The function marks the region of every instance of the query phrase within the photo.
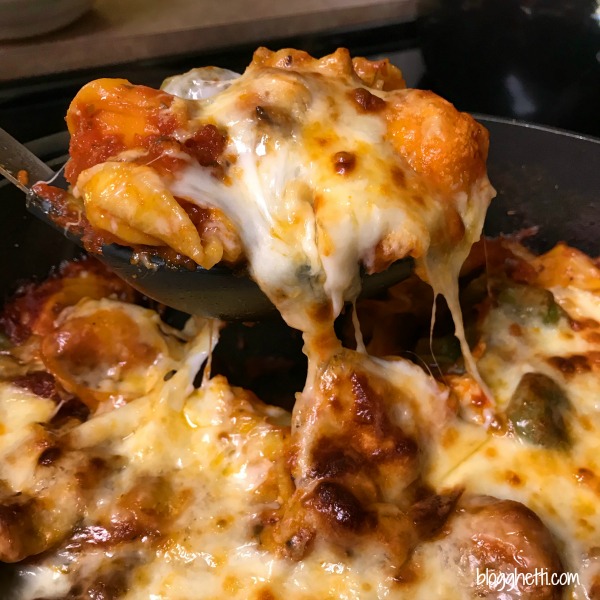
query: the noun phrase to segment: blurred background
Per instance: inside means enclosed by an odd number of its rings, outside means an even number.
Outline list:
[[[522,120],[600,136],[600,0],[285,0],[170,0],[0,0],[0,125],[24,142],[65,130],[64,115],[71,98],[85,81],[100,77],[125,77],[133,82],[156,86],[167,76],[210,63],[242,72],[258,44],[275,49],[292,45],[320,56],[340,46],[348,47],[353,54],[376,58],[387,55],[403,70],[409,86],[431,89],[453,102],[461,110]]]

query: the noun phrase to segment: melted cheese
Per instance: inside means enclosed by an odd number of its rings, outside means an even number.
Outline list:
[[[248,75],[233,82],[228,88],[202,106],[199,119],[212,121],[228,132],[229,144],[226,153],[236,157],[236,165],[231,169],[232,181],[224,186],[204,168],[189,166],[172,185],[173,193],[190,201],[219,208],[229,216],[240,233],[250,261],[253,276],[292,325],[305,330],[308,322],[297,321],[301,306],[331,300],[334,318],[340,311],[345,300],[353,300],[360,290],[358,264],[367,261],[374,248],[392,232],[402,237],[402,247],[398,254],[425,251],[439,215],[433,205],[453,200],[433,195],[425,207],[410,205],[409,194],[422,192],[422,186],[386,139],[387,126],[378,114],[359,113],[347,97],[358,82],[351,80],[326,80],[318,73],[282,73],[266,69],[252,78]],[[472,242],[479,237],[486,208],[493,191],[483,180],[472,196],[457,192],[468,236],[455,263],[460,267]],[[279,126],[259,129],[254,113],[256,105],[279,109],[284,97],[292,122],[289,129]],[[340,151],[356,156],[357,172],[342,176],[334,174],[333,157]],[[392,166],[398,164],[399,169],[407,171],[407,189],[392,180]],[[243,103],[240,98],[257,96],[256,104]],[[282,98],[265,95],[264,89],[274,89]]]
[[[140,478],[161,476],[167,478],[175,496],[183,499],[181,510],[169,521],[166,541],[156,544],[145,538],[135,544],[137,559],[129,568],[128,592],[119,597],[128,600],[152,598],[188,598],[190,587],[201,591],[202,598],[260,598],[265,591],[292,598],[385,598],[395,584],[389,574],[388,558],[383,547],[351,560],[344,560],[326,544],[319,545],[304,561],[295,562],[282,558],[262,547],[254,530],[262,510],[277,508],[285,500],[268,489],[278,472],[288,473],[285,465],[290,416],[278,408],[264,406],[231,387],[220,377],[208,380],[196,391],[190,383],[215,340],[207,323],[189,346],[174,376],[153,391],[114,411],[99,414],[67,434],[70,448],[121,457],[123,466],[97,485],[87,505],[82,527],[97,524],[99,536],[106,535],[98,524],[118,520],[118,501]],[[62,598],[74,583],[100,573],[118,556],[127,556],[127,545],[114,547],[109,551],[92,543],[82,549],[71,543],[20,569],[23,583],[16,597],[20,600],[36,599],[42,591],[46,598]],[[12,425],[48,420],[47,402],[27,395],[27,405],[6,386],[0,399],[13,408]],[[410,389],[415,398],[424,394],[437,395],[436,386],[426,379],[418,368],[399,363],[389,367],[398,380],[415,382]],[[12,474],[4,459],[0,475],[17,490],[25,483]],[[13,429],[23,444],[27,436],[26,426]],[[30,482],[36,480],[32,472],[24,472],[21,460],[19,474]],[[146,312],[147,326],[151,328],[154,318]],[[130,310],[125,304],[114,310]],[[375,361],[372,368],[382,369]],[[13,410],[19,402],[21,411]]]
[[[125,369],[98,364],[63,377],[65,388],[77,376],[96,392],[112,391],[126,398],[111,411],[101,404],[89,420],[60,435],[67,455],[60,477],[68,509],[42,493],[49,487],[37,464],[43,429],[37,423],[49,421],[51,404],[2,384],[0,414],[11,432],[0,441],[0,476],[11,491],[41,497],[58,533],[52,549],[22,568],[18,600],[64,597],[74,585],[109,585],[117,573],[114,594],[123,599],[185,600],[193,593],[201,598],[384,599],[481,597],[471,573],[480,556],[467,546],[482,532],[469,528],[469,517],[489,501],[491,529],[498,506],[503,527],[509,527],[507,544],[521,534],[541,564],[553,564],[554,541],[544,526],[556,537],[564,567],[581,573],[581,582],[567,591],[572,598],[583,598],[598,581],[599,520],[595,508],[600,490],[595,440],[600,431],[597,402],[598,374],[594,365],[559,373],[554,365],[575,355],[596,357],[599,336],[574,331],[572,319],[599,319],[596,289],[570,289],[561,281],[546,282],[571,320],[562,315],[552,322],[522,314],[502,298],[488,310],[482,325],[484,342],[476,360],[467,346],[458,297],[458,274],[473,242],[479,238],[486,209],[493,192],[484,171],[485,150],[481,129],[431,95],[374,85],[366,91],[364,81],[341,54],[318,61],[302,56],[260,53],[244,75],[198,72],[169,80],[164,89],[179,96],[176,112],[189,118],[172,136],[179,141],[207,123],[227,133],[221,172],[185,157],[174,173],[157,175],[129,150],[82,172],[76,185],[97,225],[163,242],[202,262],[208,249],[185,235],[179,247],[171,243],[185,217],[176,199],[222,211],[238,230],[254,277],[289,323],[303,331],[310,374],[291,415],[207,373],[199,390],[191,383],[215,345],[218,324],[199,321],[181,338],[161,327],[155,314],[112,301],[84,301],[60,316],[50,337],[79,319],[99,319],[103,311],[122,314],[140,329],[135,337],[153,349],[151,362]],[[469,394],[444,386],[407,360],[369,358],[360,342],[356,352],[343,349],[332,327],[346,300],[354,301],[359,291],[359,264],[375,271],[408,254],[416,258],[420,272],[448,301],[469,373],[462,378],[487,395],[480,407],[484,419],[468,418]],[[567,418],[572,447],[556,449],[537,447],[500,428],[504,412],[523,374],[534,371],[551,377],[567,388],[574,409]],[[110,465],[89,488],[79,485],[81,460],[94,456]],[[427,517],[446,526],[443,531],[424,533],[418,529],[423,497],[434,504]],[[517,547],[512,558],[527,565],[531,556]],[[338,453],[323,467],[317,456],[333,449]],[[320,506],[315,492],[324,484],[326,502]],[[47,353],[43,356],[52,371],[60,372]],[[304,545],[295,556],[295,543],[304,536]]]
[[[148,392],[111,412],[98,411],[87,421],[63,434],[62,475],[54,474],[54,484],[69,490],[70,465],[82,453],[119,463],[95,482],[73,533],[35,561],[18,566],[21,582],[16,599],[64,598],[73,586],[104,577],[107,583],[115,572],[127,572],[126,585],[117,596],[126,600],[153,598],[164,600],[187,599],[191,588],[199,598],[473,599],[479,591],[457,536],[474,536],[476,532],[456,530],[461,522],[455,515],[447,525],[447,534],[417,543],[409,563],[414,571],[412,579],[397,578],[390,549],[378,540],[365,539],[350,552],[318,537],[311,552],[298,562],[283,556],[266,543],[262,535],[265,514],[275,514],[290,501],[288,458],[293,442],[291,414],[266,406],[222,378],[205,375],[201,388],[193,389],[192,380],[216,342],[217,324],[196,320],[173,347],[172,332],[158,324],[157,316],[151,311],[112,301],[85,301],[65,311],[59,323],[107,309],[131,315],[142,333],[140,339],[162,336],[163,360],[152,366],[159,375],[176,371],[171,377],[158,377]],[[477,366],[497,399],[497,412],[503,412],[523,372],[540,371],[552,376],[567,390],[574,410],[567,417],[571,447],[552,449],[537,446],[460,417],[453,407],[447,390],[418,367],[399,359],[381,360],[346,351],[345,364],[386,383],[393,396],[387,398],[390,421],[420,442],[421,481],[436,490],[465,488],[465,497],[475,494],[519,501],[536,512],[558,541],[564,571],[573,571],[581,578],[565,591],[565,598],[584,599],[600,574],[596,548],[600,538],[600,521],[596,509],[600,492],[600,463],[596,451],[600,420],[597,406],[598,374],[592,370],[563,374],[547,362],[554,356],[592,355],[597,349],[596,325],[574,330],[570,320],[579,312],[550,319],[532,304],[518,306],[511,291],[500,293],[481,325],[486,351],[479,355]],[[5,382],[0,385],[0,477],[14,492],[37,493],[47,484],[38,464],[42,428],[54,416],[54,403]],[[305,390],[298,405],[313,413],[297,413],[296,430],[302,433],[295,471],[298,490],[313,478],[310,451],[320,434],[334,431],[334,423],[325,417],[333,407],[311,403],[317,390]],[[161,505],[164,484],[171,499],[166,519],[160,522],[158,534],[151,527],[136,538],[127,537],[127,529],[111,529],[114,524],[130,522],[130,511],[143,501],[144,486],[164,481],[152,492],[153,504]],[[389,481],[389,493],[403,498],[402,481]],[[600,322],[597,303],[590,298],[583,305]],[[125,537],[109,542],[121,530]],[[143,498],[123,504],[123,498]],[[52,500],[63,504],[68,495]],[[313,386],[329,384],[314,379]]]
[[[427,237],[427,230],[403,205],[380,193],[387,180],[333,177],[332,156],[339,151],[357,152],[365,173],[378,173],[391,158],[374,151],[374,147],[381,147],[385,130],[381,120],[371,115],[359,116],[343,97],[348,87],[332,88],[309,76],[297,77],[290,75],[288,81],[292,105],[302,103],[302,121],[296,132],[259,132],[251,112],[255,106],[239,106],[241,83],[235,83],[203,112],[203,118],[213,119],[229,132],[231,153],[236,155],[235,179],[230,186],[222,186],[208,173],[197,167],[191,167],[173,184],[174,193],[178,196],[222,209],[232,220],[240,232],[252,267],[253,276],[279,306],[288,320],[295,320],[286,304],[319,303],[331,298],[334,315],[339,314],[344,300],[354,298],[359,290],[358,263],[391,230],[403,229],[410,239]],[[246,93],[258,92],[267,83],[257,79]],[[328,141],[325,149],[318,145],[318,138]],[[331,112],[339,114],[337,121],[331,122]],[[307,325],[293,321],[292,325],[305,329]]]
[[[441,444],[432,446],[431,468],[428,477],[433,487],[464,485],[469,492],[516,500],[531,508],[560,540],[564,571],[579,574],[578,582],[568,588],[565,598],[586,598],[600,574],[596,550],[600,535],[600,517],[597,510],[600,492],[597,441],[600,434],[600,418],[598,398],[599,374],[597,369],[563,373],[551,364],[552,357],[593,356],[598,350],[598,337],[585,332],[575,332],[569,318],[591,318],[596,325],[600,322],[600,304],[597,296],[577,288],[552,287],[555,296],[569,312],[548,320],[537,305],[516,304],[508,291],[507,299],[490,309],[482,326],[485,350],[476,365],[495,396],[497,409],[505,410],[523,374],[533,372],[542,373],[558,382],[567,393],[572,408],[567,417],[570,445],[568,449],[538,447],[509,435],[491,434],[468,422],[459,420],[452,424],[440,439]]]
[[[144,157],[130,154],[136,145],[124,138],[126,148],[115,157],[119,160],[97,165],[79,175],[75,192],[83,196],[91,225],[115,234],[128,243],[166,244],[208,268],[222,257],[196,240],[188,218],[173,198],[221,211],[232,223],[240,236],[252,275],[291,326],[307,331],[315,328],[313,311],[328,306],[331,321],[339,314],[345,301],[354,301],[360,290],[359,265],[374,272],[405,256],[425,257],[431,250],[437,257],[428,262],[430,274],[449,295],[452,291],[435,275],[432,264],[455,255],[451,269],[453,277],[473,241],[479,237],[486,208],[494,193],[485,174],[486,137],[482,128],[433,94],[398,88],[403,82],[385,62],[354,61],[342,50],[319,61],[293,50],[271,53],[261,48],[243,76],[220,70],[198,70],[167,80],[163,89],[179,96],[168,103],[161,95],[146,102],[150,107],[162,100],[157,126],[171,115],[180,126],[169,136],[186,145],[202,127],[214,127],[227,138],[220,156],[207,163],[183,159],[176,171],[152,182],[146,166],[132,166],[129,161],[144,162]],[[96,82],[83,89],[70,107],[70,127],[75,139],[86,137],[85,115],[91,110],[103,131],[124,111],[140,111],[136,105],[127,106],[143,93],[117,83]],[[108,86],[122,101],[106,104],[105,95],[97,99],[98,110],[91,98]],[[147,121],[138,133],[142,137],[150,127]],[[222,171],[215,174],[215,159]],[[148,121],[154,113],[141,114]],[[461,320],[456,312],[458,333]]]
[[[107,400],[114,404],[145,395],[160,383],[164,373],[177,366],[182,352],[181,348],[182,342],[177,332],[166,327],[154,312],[108,299],[94,300],[86,299],[63,312],[55,324],[56,329],[44,337],[41,344],[42,359],[47,367],[60,381],[65,388],[93,407]]]
[[[493,404],[495,398],[480,375],[465,335],[462,313],[459,300],[459,277],[460,271],[474,243],[479,240],[482,232],[488,203],[480,201],[487,193],[487,182],[481,181],[482,189],[470,202],[468,198],[463,197],[464,206],[460,211],[465,228],[465,233],[463,239],[449,248],[446,242],[432,244],[432,248],[421,261],[420,268],[424,271],[426,280],[431,284],[434,292],[434,298],[430,331],[432,337],[435,323],[436,301],[437,295],[442,295],[445,299],[451,312],[455,327],[455,334],[460,343],[462,353],[468,371],[473,376],[489,402]],[[488,425],[493,417],[492,411],[484,407],[485,421]]]
[[[22,489],[32,478],[36,463],[36,456],[23,456],[23,449],[29,445],[35,443],[37,424],[48,421],[53,415],[55,411],[55,404],[50,400],[39,397],[27,391],[12,385],[5,384],[0,386],[0,453],[3,458],[2,473],[2,479],[10,482],[18,490]]]

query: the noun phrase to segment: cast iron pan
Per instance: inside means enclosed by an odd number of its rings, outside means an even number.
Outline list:
[[[527,241],[535,251],[545,251],[562,240],[594,256],[600,255],[600,140],[552,129],[488,117],[477,117],[489,129],[491,140],[488,167],[490,178],[498,193],[488,213],[485,234],[493,236],[535,226],[539,228],[539,234]],[[77,255],[79,250],[59,234],[30,216],[25,209],[24,196],[13,186],[0,181],[0,245],[2,260],[0,272],[0,301],[12,292],[20,280],[45,276],[53,265]],[[292,365],[298,365],[301,347],[301,338],[276,319],[245,329],[244,342],[240,347],[240,332],[234,328],[226,328],[220,348],[225,355],[224,364],[234,365],[226,374],[235,385],[242,385],[236,379],[243,354],[271,355]],[[30,143],[31,149],[43,158],[55,159],[66,154],[68,140],[64,133]],[[277,400],[279,382],[268,375],[255,386],[255,391],[267,401]],[[10,598],[10,567],[0,567],[0,598]],[[285,378],[287,388],[292,380],[297,389],[301,389],[304,373],[301,365],[291,367]]]

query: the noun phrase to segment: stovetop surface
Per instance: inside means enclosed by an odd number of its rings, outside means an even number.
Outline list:
[[[5,84],[0,84],[0,126],[24,143],[65,129],[64,116],[71,100],[82,85],[93,79],[101,77],[116,77],[128,79],[133,83],[158,87],[166,77],[184,72],[195,67],[212,65],[242,72],[251,60],[255,46],[240,46],[223,51],[174,57],[148,61],[140,61],[122,65]],[[325,55],[340,47],[348,47],[353,56],[365,56],[398,54],[418,46],[416,23],[400,23],[363,31],[337,31],[324,35],[265,40],[264,45],[274,49],[288,47],[303,49],[315,56]]]
[[[433,90],[454,103],[460,110],[511,118],[556,127],[600,137],[600,19],[597,27],[569,28],[562,17],[518,25],[495,22],[493,26],[475,17],[446,18],[439,15],[410,23],[398,23],[360,31],[336,31],[326,34],[264,41],[270,48],[297,47],[317,56],[329,53],[341,46],[347,47],[353,55],[373,57],[389,56],[404,72],[409,86]],[[215,65],[241,72],[249,62],[255,47],[241,46],[222,51],[174,57],[22,81],[0,84],[0,126],[24,142],[65,130],[64,116],[71,99],[83,84],[97,77],[123,77],[135,83],[158,87],[166,77],[200,66]],[[498,33],[503,25],[508,28]]]

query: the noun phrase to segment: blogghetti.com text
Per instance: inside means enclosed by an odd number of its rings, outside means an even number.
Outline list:
[[[547,569],[536,568],[534,571],[527,572],[517,571],[498,571],[487,568],[484,570],[476,569],[476,582],[477,586],[484,586],[489,589],[500,592],[508,592],[526,588],[550,586],[566,586],[579,584],[579,574],[571,572],[554,572]]]

